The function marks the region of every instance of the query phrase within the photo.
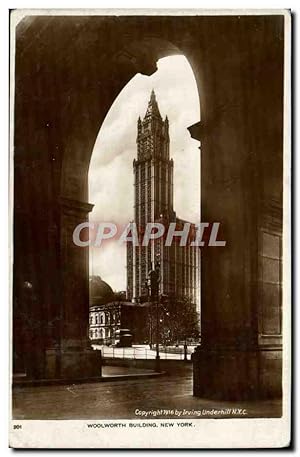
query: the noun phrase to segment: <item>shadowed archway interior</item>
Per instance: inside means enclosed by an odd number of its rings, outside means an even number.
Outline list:
[[[25,371],[29,379],[75,378],[97,375],[96,364],[88,344],[88,251],[72,244],[72,234],[75,226],[87,220],[92,207],[88,201],[88,172],[90,160],[99,129],[118,94],[137,73],[151,75],[156,69],[156,62],[163,57],[181,53],[187,58],[193,70],[201,100],[201,122],[189,128],[193,138],[201,141],[201,215],[203,221],[220,221],[227,244],[226,250],[212,249],[204,253],[202,260],[202,345],[194,358],[194,395],[227,399],[279,395],[281,390],[281,334],[280,303],[274,302],[269,308],[261,297],[268,291],[261,279],[262,241],[267,239],[264,234],[282,237],[282,176],[283,16],[274,17],[262,16],[148,16],[45,16],[25,17],[17,27],[15,68],[14,181],[14,362],[16,371]]]

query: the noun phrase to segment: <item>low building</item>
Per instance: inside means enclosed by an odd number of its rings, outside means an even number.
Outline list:
[[[90,301],[89,324],[89,335],[92,342],[100,344],[113,345],[129,346],[133,343],[148,343],[147,319],[148,315],[148,309],[146,305],[140,305],[129,302],[126,302],[126,292],[116,292],[115,294],[110,286],[98,276],[92,276],[90,279]]]

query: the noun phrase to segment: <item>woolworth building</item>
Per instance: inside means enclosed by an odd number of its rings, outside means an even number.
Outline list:
[[[169,123],[168,118],[162,119],[154,91],[152,91],[144,119],[138,119],[137,128],[137,159],[133,160],[134,183],[134,221],[141,235],[144,231],[146,223],[159,222],[168,227],[171,222],[176,223],[176,229],[180,230],[187,221],[177,218],[173,203],[173,177],[174,163],[169,150]],[[165,246],[165,240],[162,236],[159,240],[152,240],[148,246],[134,246],[129,242],[127,246],[127,299],[137,303],[147,299],[147,280],[149,272],[159,265],[160,273],[159,295],[173,299],[185,299],[194,304],[198,312],[200,305],[200,248],[189,246],[180,246],[178,240],[174,239],[171,246]]]

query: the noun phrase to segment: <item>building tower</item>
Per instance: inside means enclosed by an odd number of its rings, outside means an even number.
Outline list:
[[[169,144],[169,123],[168,118],[162,119],[154,91],[152,90],[144,120],[138,119],[137,128],[137,159],[133,160],[134,182],[134,220],[140,234],[143,234],[146,224],[150,222],[160,222],[167,226],[171,222],[175,222],[180,226],[185,222],[177,218],[173,206],[173,159],[170,159]],[[134,246],[129,242],[127,246],[127,298],[137,302],[147,295],[146,282],[149,271],[159,262],[161,271],[160,293],[167,296],[181,298],[188,298],[199,307],[200,292],[199,287],[199,249],[188,246],[181,246],[174,242],[170,247],[164,246],[164,239],[151,241],[148,246]]]

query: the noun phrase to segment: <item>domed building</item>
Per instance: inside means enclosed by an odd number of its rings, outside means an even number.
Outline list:
[[[114,301],[115,295],[111,287],[99,276],[91,276],[89,283],[90,309],[89,318],[89,329],[90,339],[106,345],[113,337],[113,332],[111,328],[112,324],[114,324],[114,330],[118,324],[119,318],[117,311],[113,314],[112,305]],[[109,306],[104,306],[109,304]]]
[[[126,292],[113,292],[112,288],[99,276],[91,276],[89,284],[90,299],[89,324],[89,336],[93,343],[109,345],[131,346],[132,342],[144,342],[145,338],[144,333],[146,318],[145,310],[141,307],[130,302],[126,302]]]
[[[106,282],[102,280],[100,276],[92,276],[91,275],[89,284],[90,302],[90,306],[99,305],[103,305],[113,300],[114,298],[114,293],[112,289]]]

